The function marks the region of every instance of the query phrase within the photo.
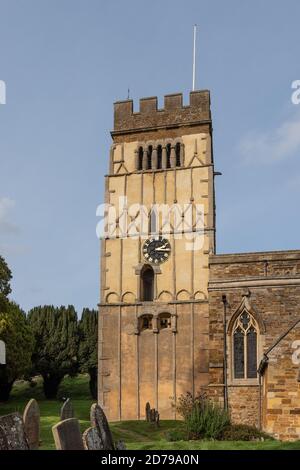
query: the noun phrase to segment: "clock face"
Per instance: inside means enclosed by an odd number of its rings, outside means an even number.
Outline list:
[[[155,264],[159,264],[167,260],[170,256],[171,248],[169,241],[167,239],[160,237],[156,238],[151,238],[146,240],[143,246],[143,255],[146,260],[151,263]]]

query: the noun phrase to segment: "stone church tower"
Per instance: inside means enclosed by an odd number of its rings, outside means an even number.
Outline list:
[[[101,265],[101,293],[99,331],[99,401],[110,420],[127,420],[144,418],[146,402],[158,410],[162,419],[176,419],[176,410],[172,405],[181,394],[188,391],[192,393],[209,384],[209,322],[208,299],[209,256],[215,252],[215,223],[214,176],[210,95],[208,91],[190,92],[189,106],[183,106],[181,94],[164,96],[164,109],[158,109],[156,97],[140,99],[140,110],[134,113],[132,100],[114,103],[114,129],[111,134],[113,141],[110,153],[109,173],[106,177],[105,202],[118,210],[113,236],[107,233],[102,242]],[[192,221],[184,231],[173,213],[169,224],[164,225],[164,218],[153,210],[153,205],[184,208],[180,214],[181,222],[185,221],[187,208],[191,209]],[[142,218],[143,212],[147,229],[132,230]],[[202,216],[203,227],[199,227],[196,219]],[[119,226],[126,218],[125,230]]]

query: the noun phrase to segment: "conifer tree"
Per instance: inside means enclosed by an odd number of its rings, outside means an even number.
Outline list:
[[[0,312],[4,312],[5,311],[8,304],[8,296],[11,292],[10,282],[12,278],[12,274],[5,260],[1,255],[0,257]]]
[[[6,348],[6,365],[1,366],[0,373],[0,401],[8,401],[12,387],[16,379],[23,377],[31,369],[31,357],[34,346],[34,338],[30,327],[26,318],[25,312],[21,310],[19,306],[13,302],[7,301],[5,311],[0,313],[0,339],[4,341]]]
[[[90,378],[89,384],[91,396],[95,399],[97,398],[97,350],[98,328],[98,312],[95,310],[90,310],[86,307],[83,311],[79,324],[79,361],[80,371],[84,373],[88,373]]]
[[[72,376],[76,374],[78,366],[78,332],[77,315],[73,306],[56,308],[48,305],[33,308],[29,313],[28,318],[34,334],[35,340],[35,347],[32,359],[35,373],[41,374],[43,378],[43,383],[44,393],[47,399],[52,399],[56,398],[59,386],[64,376],[67,374]]]

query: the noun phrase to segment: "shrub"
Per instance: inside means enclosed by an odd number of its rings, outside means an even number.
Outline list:
[[[183,416],[186,425],[187,435],[189,439],[219,439],[225,428],[230,425],[230,418],[228,412],[216,404],[210,401],[205,394],[201,394],[195,397],[188,393],[180,397],[177,409],[179,413]]]
[[[189,416],[193,408],[196,404],[199,404],[199,406],[203,406],[202,405],[207,398],[206,394],[204,393],[200,393],[194,397],[193,396],[189,391],[185,395],[181,395],[178,399],[178,403],[176,407],[177,410],[180,415],[185,419]]]
[[[268,440],[274,440],[271,436],[257,429],[256,427],[242,424],[233,424],[235,425],[230,425],[225,428],[222,433],[221,439],[225,441],[247,441]]]
[[[194,439],[204,438],[205,439],[218,439],[227,425],[231,422],[227,411],[223,409],[218,405],[217,405],[207,400],[203,404],[203,406],[195,405],[189,415],[186,419],[187,431],[189,438]]]

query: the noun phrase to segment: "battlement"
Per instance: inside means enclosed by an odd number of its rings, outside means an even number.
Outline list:
[[[133,112],[133,100],[121,101],[114,103],[114,133],[125,133],[133,130],[137,131],[149,128],[155,128],[168,127],[193,124],[201,122],[210,122],[211,118],[210,105],[210,92],[207,90],[201,90],[199,91],[194,91],[190,93],[190,104],[187,106],[183,106],[183,97],[181,93],[168,95],[164,96],[164,108],[158,110],[157,103],[157,97],[141,98],[140,102],[139,112]]]

